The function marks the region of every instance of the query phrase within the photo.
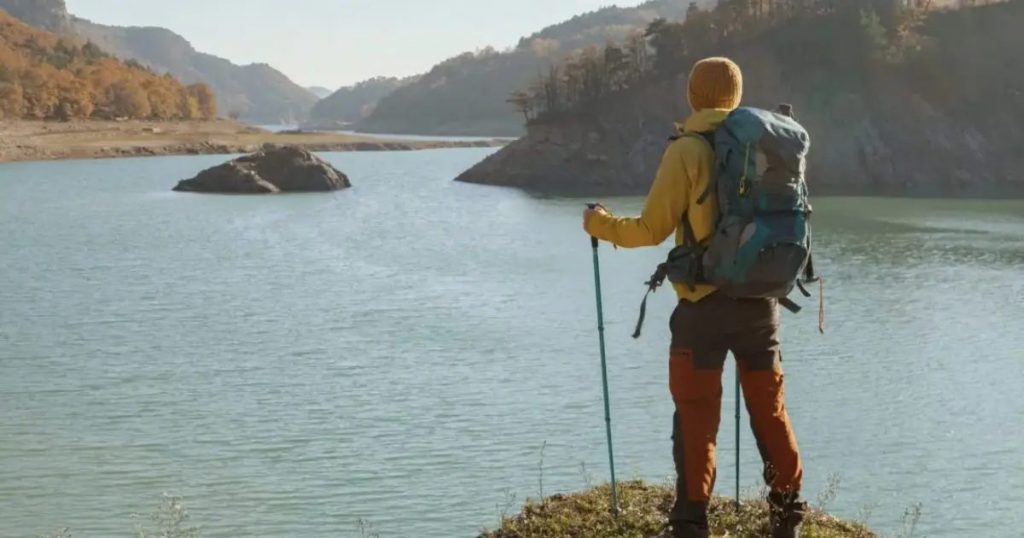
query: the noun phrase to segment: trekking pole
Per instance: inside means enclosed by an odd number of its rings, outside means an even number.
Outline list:
[[[601,290],[600,269],[598,250],[599,242],[597,238],[591,237],[593,256],[594,276],[601,364],[606,431],[611,480],[611,493],[612,513],[615,518],[619,515],[617,486],[615,471],[612,439],[610,406],[604,332],[602,296]],[[587,204],[591,209],[595,209],[597,204]]]
[[[739,366],[737,363],[735,390],[735,427],[736,449],[736,459],[735,463],[736,471],[735,477],[736,495],[736,510],[739,511],[741,507],[740,490],[740,417],[740,403],[741,395],[739,378],[740,374]]]

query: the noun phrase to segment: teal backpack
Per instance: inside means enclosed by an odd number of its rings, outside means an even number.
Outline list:
[[[811,251],[810,206],[805,178],[806,158],[810,145],[809,133],[795,120],[790,105],[781,105],[777,112],[751,108],[740,108],[732,112],[713,133],[688,133],[681,136],[698,138],[710,144],[715,154],[715,173],[707,189],[696,201],[700,204],[706,203],[713,189],[719,210],[715,231],[702,245],[697,242],[687,214],[682,217],[684,241],[669,253],[667,261],[660,265],[649,281],[634,338],[639,338],[646,310],[647,296],[663,284],[664,279],[693,288],[698,283],[710,283],[732,298],[776,298],[783,307],[797,313],[801,308],[788,297],[795,287],[810,298],[804,284],[816,282]]]

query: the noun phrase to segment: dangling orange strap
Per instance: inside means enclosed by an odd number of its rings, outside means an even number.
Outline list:
[[[820,334],[825,334],[825,297],[824,278],[819,278],[819,330]]]

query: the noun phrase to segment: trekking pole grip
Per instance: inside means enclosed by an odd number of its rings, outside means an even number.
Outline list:
[[[591,242],[592,248],[597,249],[599,245],[599,240],[595,237],[591,235]],[[586,203],[588,209],[592,210],[596,210],[601,204],[595,203]]]

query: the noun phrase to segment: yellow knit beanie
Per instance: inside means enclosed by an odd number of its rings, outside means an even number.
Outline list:
[[[720,57],[712,57],[701,60],[694,65],[689,78],[688,93],[689,104],[694,111],[698,111],[711,108],[732,110],[738,107],[742,99],[743,87],[742,73],[738,65],[728,58]]]

